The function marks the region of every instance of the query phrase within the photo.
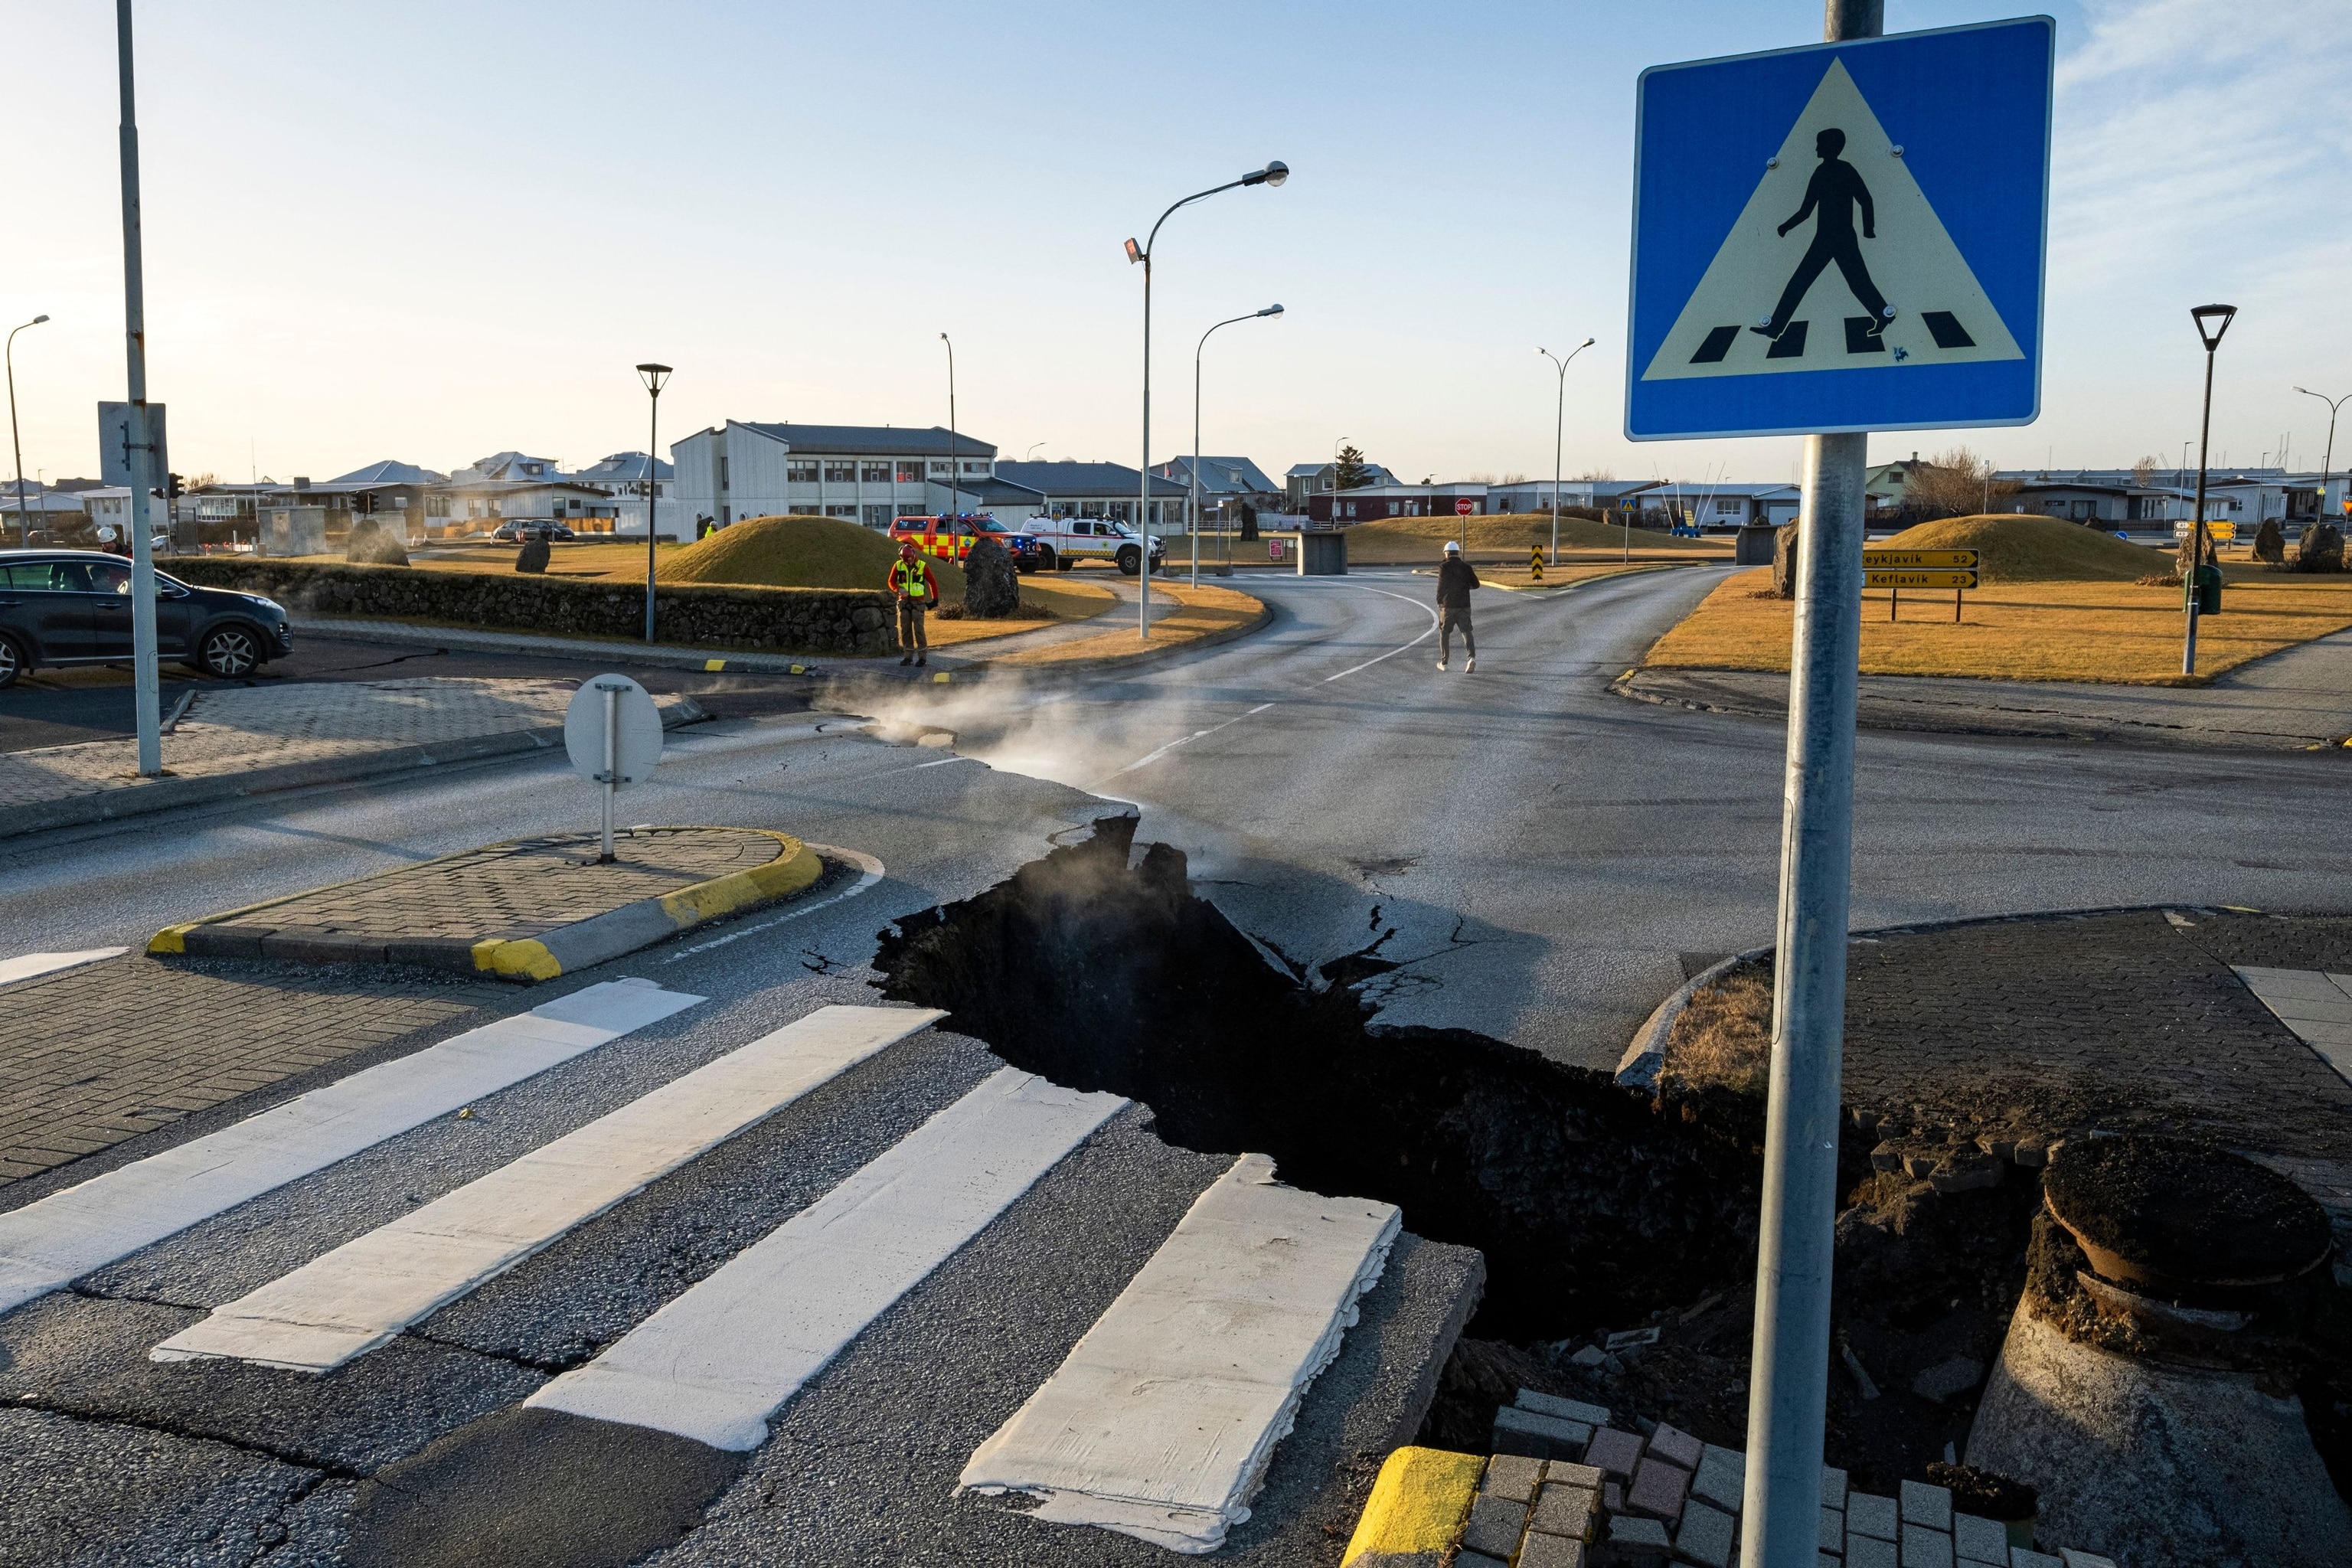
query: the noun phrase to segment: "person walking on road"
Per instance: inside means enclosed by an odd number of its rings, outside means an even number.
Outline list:
[[[898,559],[891,565],[887,584],[897,603],[898,641],[902,650],[901,666],[927,664],[926,610],[937,604],[940,596],[938,580],[916,542],[912,539],[902,542]]]
[[[1482,585],[1473,568],[1462,556],[1459,541],[1450,540],[1444,543],[1444,557],[1437,576],[1436,601],[1440,616],[1441,651],[1436,666],[1441,672],[1448,668],[1452,637],[1457,627],[1463,637],[1465,654],[1465,672],[1475,672],[1475,639],[1469,594]]]

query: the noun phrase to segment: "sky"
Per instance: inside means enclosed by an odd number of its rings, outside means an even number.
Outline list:
[[[1280,471],[1349,440],[1407,480],[1549,474],[1558,380],[1536,351],[1597,340],[1567,374],[1564,471],[1628,478],[1789,479],[1795,438],[1631,443],[1622,434],[1634,78],[1644,66],[1811,42],[1821,23],[1811,0],[1515,1],[1133,5],[677,1],[659,6],[479,0],[142,0],[136,25],[151,397],[167,404],[174,470],[327,478],[388,457],[445,470],[508,447],[578,465],[646,444],[648,401],[631,367],[651,358],[677,367],[660,404],[662,443],[725,419],[933,426],[950,417],[946,332],[954,342],[957,424],[1001,455],[1134,463],[1140,448],[1141,278],[1122,253],[1170,202],[1279,158],[1295,171],[1286,186],[1230,191],[1175,215],[1155,251],[1153,461],[1192,449],[1194,350],[1209,324],[1280,301],[1284,316],[1225,327],[1202,353],[1202,445]],[[1966,444],[2008,468],[2173,462],[2197,426],[2202,361],[2187,308],[2217,298],[2242,307],[2217,363],[2213,460],[2319,463],[2328,412],[2294,387],[2352,392],[2350,121],[2333,107],[2352,68],[2352,6],[2336,0],[2069,0],[2054,6],[2059,49],[2043,415],[2031,426],[1875,437],[1874,461]],[[9,56],[10,214],[0,257],[0,327],[50,314],[14,340],[24,467],[52,479],[98,472],[95,403],[125,395],[113,9],[94,0],[0,0]],[[1890,33],[2012,15],[1958,0],[1886,0]]]

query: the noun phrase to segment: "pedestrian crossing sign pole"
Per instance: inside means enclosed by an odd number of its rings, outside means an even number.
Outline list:
[[[1868,432],[2025,424],[2038,415],[2054,28],[2047,16],[1883,37],[1884,0],[1826,0],[1823,45],[1650,68],[1639,80],[1625,431],[1634,440],[1795,434],[1805,437],[1793,620],[1780,889],[1741,1548],[1742,1568],[1778,1568],[1816,1559],[1836,1205]],[[1939,563],[1938,579],[1971,574]]]

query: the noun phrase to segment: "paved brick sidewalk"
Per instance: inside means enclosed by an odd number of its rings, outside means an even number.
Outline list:
[[[346,970],[260,973],[255,965],[183,966],[131,955],[0,988],[0,1187],[358,1051],[429,1029],[450,1028],[487,1004],[509,1010],[518,1000],[512,989],[489,981],[433,985]]]
[[[569,836],[495,845],[316,891],[193,929],[188,947],[220,956],[278,956],[285,943],[337,935],[390,942],[430,940],[462,942],[526,940],[645,899],[773,862],[785,846],[775,836],[727,827],[656,827],[615,832],[615,861],[600,865],[593,836]]]
[[[163,743],[163,766],[181,779],[248,774],[259,770],[560,728],[576,683],[561,680],[421,679],[374,682],[313,682],[283,687],[201,691]],[[155,784],[135,777],[135,742],[125,738],[0,754],[0,810]]]

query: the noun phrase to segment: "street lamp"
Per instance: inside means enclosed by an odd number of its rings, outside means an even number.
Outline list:
[[[646,489],[648,541],[645,613],[645,640],[650,645],[656,638],[656,550],[657,503],[657,418],[658,396],[672,370],[668,365],[647,363],[635,367],[649,393],[650,406]]]
[[[2320,505],[2324,512],[2326,502],[2326,493],[2332,462],[2332,442],[2337,410],[2342,403],[2352,398],[2352,393],[2331,399],[2325,395],[2298,386],[2294,389],[2300,394],[2315,397],[2326,404],[2330,409],[2330,419],[2325,456],[2320,475]],[[13,417],[13,394],[12,390],[12,421]]]
[[[11,429],[16,473],[16,486],[19,503],[20,543],[29,548],[29,515],[27,510],[22,468],[21,445],[17,431],[17,413],[13,381],[13,340],[17,331],[49,321],[49,316],[43,313],[10,331],[5,342],[6,381],[10,405]]]
[[[1564,359],[1539,346],[1538,353],[1555,363],[1559,385],[1556,405],[1555,473],[1551,495],[1551,534],[1550,564],[1557,569],[1558,530],[1561,456],[1564,433],[1564,388],[1567,365],[1585,349],[1594,345],[1594,339],[1589,337]],[[1630,527],[1627,535],[1627,554],[1630,559]]]
[[[1194,452],[1190,477],[1190,495],[1188,499],[1188,527],[1192,547],[1192,586],[1199,587],[1200,551],[1200,469],[1202,442],[1201,423],[1202,353],[1210,335],[1223,326],[1255,319],[1281,317],[1286,310],[1282,304],[1276,303],[1247,315],[1219,321],[1203,332],[1196,347]]]
[[[949,460],[950,471],[951,500],[951,515],[961,516],[960,473],[958,459],[956,428],[957,422],[953,350],[951,340],[943,331],[939,337],[947,347],[949,393],[950,408]]]
[[[1179,200],[1162,213],[1140,246],[1130,237],[1124,245],[1129,263],[1143,265],[1143,364],[1141,410],[1142,441],[1137,525],[1140,542],[1139,632],[1140,639],[1149,640],[1150,571],[1149,517],[1151,480],[1150,453],[1150,300],[1152,249],[1160,228],[1173,213],[1183,206],[1230,189],[1259,185],[1277,187],[1286,183],[1290,171],[1286,163],[1275,159],[1261,169]]]
[[[2215,352],[2238,310],[2234,305],[2212,304],[2193,308],[2190,313],[2207,354],[2199,451],[2200,466],[2189,552],[2181,565],[2186,601],[2183,676],[2193,676],[2199,610],[2197,576],[2202,566],[2206,535],[2205,517],[2211,394]]]

